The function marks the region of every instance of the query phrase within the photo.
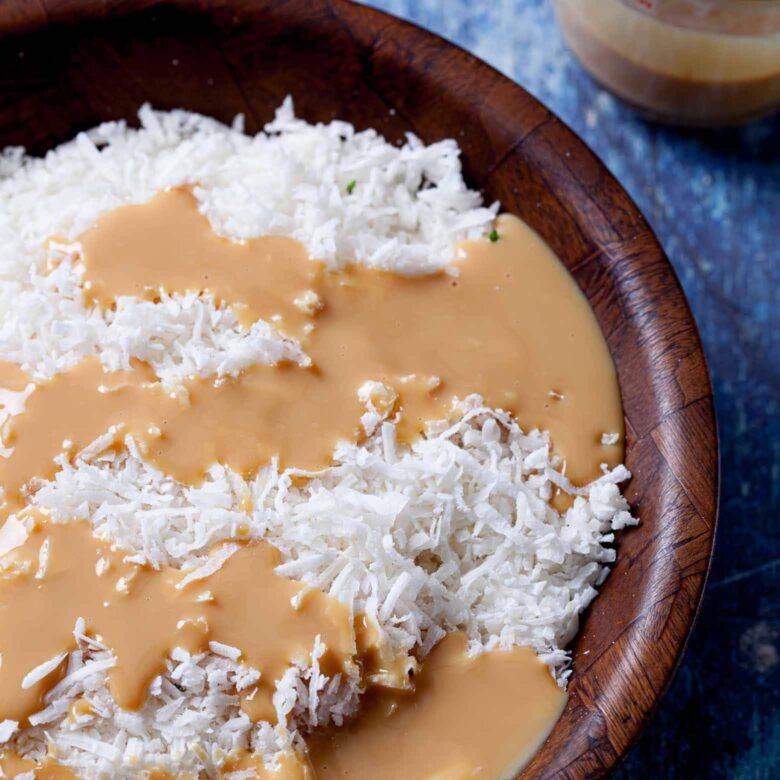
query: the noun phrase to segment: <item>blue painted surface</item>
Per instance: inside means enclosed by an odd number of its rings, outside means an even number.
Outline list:
[[[735,778],[739,780],[768,780],[780,777],[780,395],[780,118],[762,121],[738,130],[699,132],[673,130],[647,124],[596,86],[568,55],[555,25],[549,0],[375,0],[372,4],[418,23],[467,48],[526,87],[566,121],[593,148],[632,195],[653,226],[677,270],[701,330],[714,382],[722,451],[722,487],[719,537],[703,608],[682,666],[654,721],[617,776],[621,778]]]

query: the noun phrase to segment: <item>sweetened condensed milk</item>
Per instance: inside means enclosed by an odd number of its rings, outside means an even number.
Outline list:
[[[382,382],[398,393],[399,436],[408,441],[420,435],[425,421],[448,417],[453,398],[481,393],[487,405],[514,413],[523,427],[550,430],[555,448],[567,461],[566,475],[579,484],[600,475],[600,463],[615,465],[622,460],[622,445],[602,446],[601,433],[622,433],[622,411],[614,367],[597,322],[584,296],[546,244],[517,217],[499,217],[496,242],[485,239],[462,243],[463,258],[454,264],[457,277],[444,272],[412,279],[356,265],[334,274],[308,259],[302,246],[291,240],[262,238],[238,243],[216,236],[188,190],[165,191],[146,204],[122,207],[104,217],[81,238],[90,296],[106,307],[123,294],[155,296],[161,291],[206,291],[252,317],[271,319],[284,334],[297,338],[314,364],[308,368],[287,365],[251,368],[237,381],[226,380],[215,394],[204,387],[214,380],[188,383],[189,393],[209,396],[200,405],[214,421],[205,437],[212,445],[194,441],[177,448],[174,430],[186,431],[189,438],[205,421],[192,402],[180,427],[170,421],[161,440],[149,447],[153,461],[185,481],[198,478],[215,457],[246,473],[278,454],[283,465],[312,469],[327,466],[336,441],[356,438],[363,409],[356,392],[367,379]],[[253,285],[237,283],[237,267],[252,277]],[[308,292],[315,305],[300,305]],[[189,466],[176,472],[183,454]]]
[[[572,481],[583,484],[623,459],[622,411],[614,367],[593,313],[565,269],[531,228],[512,216],[499,217],[493,239],[464,242],[450,270],[413,279],[357,266],[331,273],[292,239],[261,238],[235,243],[215,234],[188,189],[162,192],[148,203],[122,207],[101,218],[81,239],[87,303],[108,309],[124,294],[154,300],[164,293],[209,293],[218,304],[233,307],[244,326],[261,317],[300,344],[312,363],[253,366],[236,377],[189,377],[178,388],[162,387],[151,368],[141,362],[110,374],[92,357],[48,381],[34,383],[14,366],[0,364],[0,386],[10,391],[31,390],[22,412],[5,421],[1,435],[9,456],[0,459],[5,518],[14,513],[28,525],[28,539],[3,557],[0,572],[0,718],[25,722],[64,673],[77,618],[114,653],[117,662],[108,672],[108,686],[119,706],[131,710],[144,706],[150,684],[175,646],[202,653],[212,641],[237,648],[241,661],[261,671],[259,683],[241,696],[241,706],[253,721],[276,719],[270,696],[288,665],[307,660],[317,635],[328,647],[319,664],[328,675],[358,671],[367,690],[361,712],[350,724],[309,735],[307,755],[284,757],[276,772],[248,752],[234,757],[224,771],[254,770],[261,779],[360,778],[503,778],[527,761],[557,721],[566,699],[534,652],[521,648],[468,657],[465,634],[450,634],[424,659],[393,656],[376,626],[330,597],[273,573],[281,555],[266,542],[254,540],[212,550],[222,565],[202,576],[169,568],[157,570],[124,561],[125,553],[94,537],[88,521],[57,524],[27,504],[39,481],[54,477],[57,455],[70,458],[107,431],[106,446],[120,448],[130,434],[148,461],[187,485],[197,485],[215,461],[248,476],[277,456],[282,467],[326,468],[338,440],[361,440],[359,388],[371,380],[387,391],[376,403],[397,420],[399,439],[409,442],[425,433],[425,422],[451,416],[454,401],[478,392],[489,406],[511,411],[525,428],[547,429]],[[8,751],[0,756],[0,766],[9,771],[29,771],[30,763]],[[21,687],[30,670],[62,656],[45,677]],[[53,760],[35,769],[36,777],[69,777]],[[71,715],[90,712],[88,700],[78,700]],[[618,433],[618,444],[602,445],[602,433]]]

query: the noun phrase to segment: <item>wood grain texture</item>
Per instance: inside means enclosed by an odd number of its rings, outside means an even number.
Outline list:
[[[619,761],[647,721],[672,677],[697,610],[711,554],[716,519],[718,455],[711,389],[698,334],[674,273],[645,221],[623,189],[577,137],[526,92],[472,56],[434,36],[384,14],[340,0],[220,0],[216,2],[141,0],[27,0],[0,4],[0,146],[18,143],[39,154],[102,120],[133,117],[144,100],[160,108],[185,107],[228,121],[238,112],[246,113],[248,131],[258,131],[287,93],[295,95],[297,111],[310,121],[344,117],[361,128],[375,127],[394,140],[410,129],[428,142],[452,136],[461,144],[467,180],[525,219],[551,244],[586,292],[601,323],[618,368],[628,431],[627,464],[634,474],[627,492],[642,521],[641,527],[619,535],[617,564],[583,623],[574,647],[575,664],[569,704],[556,730],[523,776],[533,778],[603,776]]]

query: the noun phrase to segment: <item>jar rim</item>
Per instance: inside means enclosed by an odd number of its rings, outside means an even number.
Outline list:
[[[765,38],[780,37],[780,0],[617,0],[620,4],[638,13],[674,27],[707,33],[729,36],[752,38]]]

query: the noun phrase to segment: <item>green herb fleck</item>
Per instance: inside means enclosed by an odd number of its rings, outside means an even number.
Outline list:
[[[500,237],[498,233],[494,228],[488,235],[489,240],[494,243],[498,241]]]
[[[357,182],[353,179],[347,184],[346,189],[347,193],[351,195],[353,192],[356,186]]]

